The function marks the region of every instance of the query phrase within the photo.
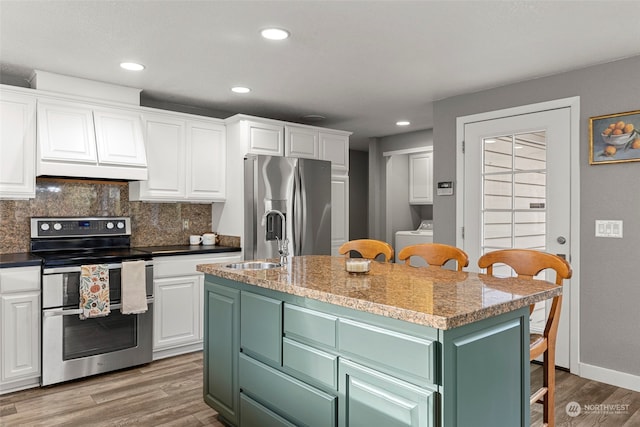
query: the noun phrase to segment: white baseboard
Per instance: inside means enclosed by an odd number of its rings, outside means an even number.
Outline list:
[[[596,366],[583,363],[580,363],[579,372],[581,377],[612,385],[632,390],[640,393],[640,376],[634,375],[613,370]]]
[[[202,341],[192,344],[179,346],[171,348],[160,350],[153,350],[153,361],[184,354],[203,350],[203,342]]]

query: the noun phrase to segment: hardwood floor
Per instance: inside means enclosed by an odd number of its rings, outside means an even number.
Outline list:
[[[197,352],[185,355],[157,361],[142,366],[43,388],[27,390],[0,396],[0,426],[79,426],[186,426],[190,427],[203,426],[224,427],[216,418],[217,413],[204,403],[202,395],[202,352]]]
[[[555,415],[557,427],[640,427],[640,393],[579,377],[562,370],[556,370],[556,396]],[[542,366],[535,364],[531,364],[531,389],[536,390],[542,385]],[[542,425],[542,405],[534,404],[531,408],[531,427],[538,427]],[[566,407],[571,401],[580,404],[581,411],[578,416],[572,417],[567,414]],[[615,414],[617,409],[620,414]]]
[[[205,426],[224,427],[216,418],[216,413],[202,401],[202,353],[198,352],[157,361],[147,365],[52,386],[28,390],[0,396],[0,426],[6,427],[23,426],[105,426],[183,426],[188,427]],[[640,427],[640,393],[584,379],[558,369],[556,376],[557,380],[556,423],[557,427]],[[566,405],[573,401],[589,407],[576,417],[570,417],[565,410]],[[541,426],[542,405],[533,405],[532,410],[532,427]],[[540,365],[532,365],[532,388],[537,388],[541,380]],[[622,414],[613,414],[610,408],[596,405],[617,405]]]

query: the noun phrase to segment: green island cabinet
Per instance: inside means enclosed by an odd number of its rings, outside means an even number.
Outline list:
[[[425,427],[437,426],[508,427],[529,426],[529,313],[528,306],[449,329],[440,329],[287,293],[213,275],[205,274],[205,293],[204,399],[219,415],[226,424],[245,427],[297,426],[340,427],[402,426]]]

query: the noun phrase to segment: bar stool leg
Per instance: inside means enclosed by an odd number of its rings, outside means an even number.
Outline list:
[[[544,425],[551,427],[555,427],[555,350],[553,345],[549,345],[543,356],[543,385],[547,390],[546,394],[543,398],[543,419]]]

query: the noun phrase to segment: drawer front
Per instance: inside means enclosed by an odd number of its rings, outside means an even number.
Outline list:
[[[276,366],[281,366],[282,360],[282,302],[262,296],[245,292],[241,292],[241,347],[242,351],[253,356],[258,359]]]
[[[241,390],[246,394],[269,408],[279,408],[287,418],[298,425],[325,427],[336,427],[336,397],[323,392],[255,360],[241,353],[239,359],[239,381]]]
[[[407,427],[434,427],[436,418],[435,402],[437,393],[433,390],[424,389],[341,358],[340,365],[340,396],[341,400],[339,418],[343,426],[384,426]]]
[[[304,308],[285,304],[284,313],[284,334],[299,341],[307,343],[311,345],[319,345],[331,348],[336,348],[336,334],[337,318],[333,316]]]
[[[346,355],[355,360],[359,360],[380,370],[421,385],[432,384],[436,380],[435,351],[436,343],[432,340],[416,337],[369,325],[340,318],[339,327],[339,352]]]
[[[0,292],[3,293],[19,292],[36,291],[40,291],[40,275],[41,273],[40,266],[35,267],[21,267],[0,269]]]
[[[295,427],[295,425],[290,423],[286,420],[258,403],[244,394],[245,393],[240,393],[240,402],[241,424],[244,427]]]
[[[293,370],[326,386],[337,391],[337,377],[338,357],[286,338],[283,338],[283,366]]]
[[[198,274],[203,274],[196,270],[197,265],[202,264],[223,263],[238,262],[241,258],[240,253],[225,253],[221,254],[206,254],[190,255],[162,256],[153,258],[154,268],[154,278],[167,277],[184,276]]]

